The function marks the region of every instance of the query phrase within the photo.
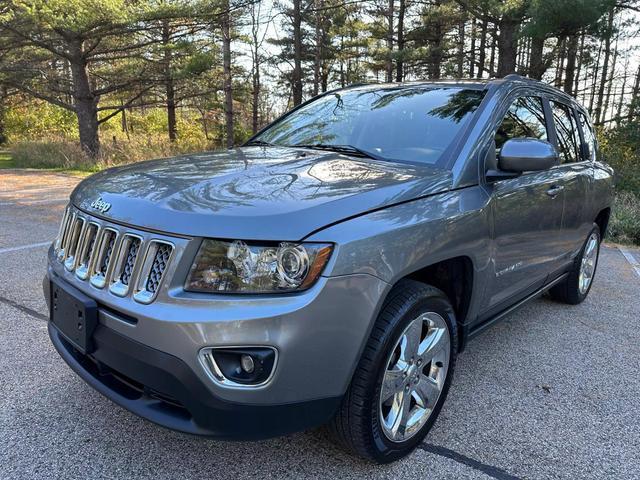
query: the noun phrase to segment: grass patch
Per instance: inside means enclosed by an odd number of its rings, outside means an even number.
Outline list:
[[[10,152],[6,151],[0,151],[0,169],[15,168],[15,163]]]
[[[59,140],[25,141],[17,143],[11,146],[11,153],[15,167],[21,168],[59,169],[66,172],[73,171],[84,173],[93,173],[108,167],[126,164],[151,159],[169,157],[186,153],[210,150],[212,146],[206,142],[196,141],[180,141],[173,143],[167,141],[164,135],[153,136],[153,135],[142,137],[133,137],[129,140],[103,142],[98,158],[90,158],[82,149],[77,141],[67,140]]]

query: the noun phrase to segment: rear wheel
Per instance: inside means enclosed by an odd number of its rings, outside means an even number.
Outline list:
[[[433,287],[407,280],[399,283],[391,293],[377,320],[372,333],[340,409],[330,426],[330,430],[343,446],[354,453],[380,463],[391,462],[408,454],[420,443],[433,425],[445,400],[454,370],[457,348],[456,321],[450,302],[443,292]]]
[[[601,240],[599,227],[595,224],[589,234],[566,279],[561,283],[550,289],[550,294],[555,300],[574,305],[582,302],[587,296],[591,288],[596,271]]]

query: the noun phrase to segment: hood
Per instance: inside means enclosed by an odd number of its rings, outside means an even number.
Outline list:
[[[143,162],[105,170],[86,179],[77,186],[71,197],[73,204],[95,216],[143,228],[179,235],[251,240],[300,240],[312,232],[329,224],[386,206],[449,189],[451,185],[451,173],[430,166],[350,157],[337,153],[273,147],[245,147],[229,151],[207,153]],[[98,197],[112,205],[107,209],[97,201]]]

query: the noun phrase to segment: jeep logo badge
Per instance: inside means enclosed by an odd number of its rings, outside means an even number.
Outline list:
[[[110,203],[106,202],[100,197],[99,197],[89,205],[94,209],[97,210],[103,213],[107,212],[111,207]]]

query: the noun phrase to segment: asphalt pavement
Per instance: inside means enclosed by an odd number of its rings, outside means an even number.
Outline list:
[[[41,290],[47,245],[55,237],[67,196],[79,179],[55,173],[0,169],[0,479],[45,478],[154,478],[159,479],[196,478],[226,479],[261,478],[401,478],[405,479],[514,478],[640,478],[640,274],[631,264],[640,261],[640,250],[626,249],[626,257],[616,246],[604,246],[592,293],[584,303],[573,307],[555,303],[544,297],[534,300],[470,343],[459,359],[449,398],[433,430],[419,449],[406,459],[387,466],[373,465],[343,453],[317,430],[261,442],[219,442],[169,431],[139,418],[112,403],[83,382],[66,366],[49,342],[46,330],[46,310]]]

